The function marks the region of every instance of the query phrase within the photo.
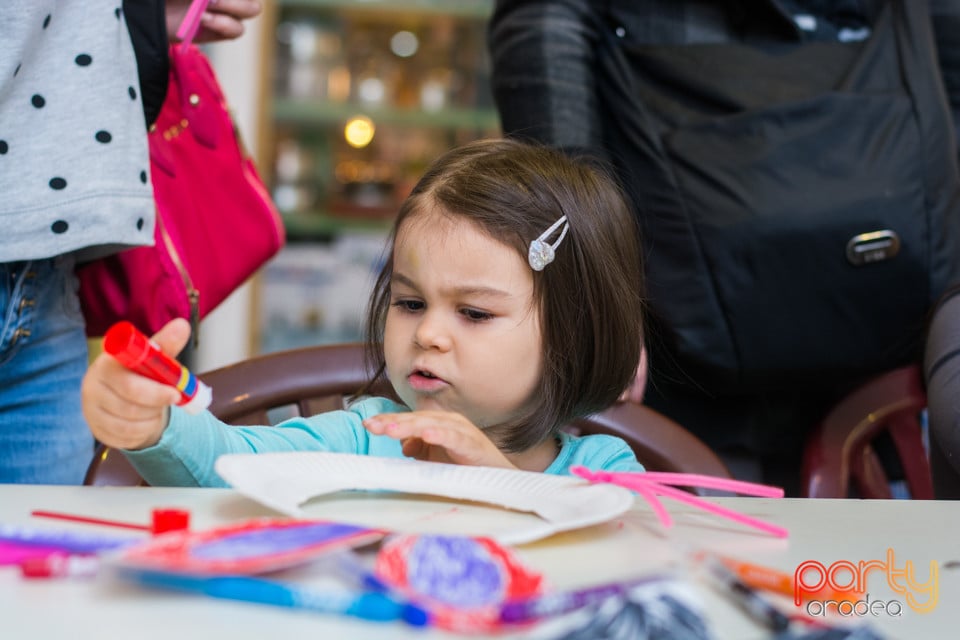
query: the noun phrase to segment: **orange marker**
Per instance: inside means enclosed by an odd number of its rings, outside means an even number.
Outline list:
[[[705,552],[701,552],[694,555],[695,560],[700,561],[709,556],[714,558],[736,575],[743,583],[752,588],[794,597],[794,576],[772,568],[743,561],[735,558]],[[825,588],[817,592],[806,595],[818,600],[851,601],[864,594],[852,590],[838,591],[831,588]]]

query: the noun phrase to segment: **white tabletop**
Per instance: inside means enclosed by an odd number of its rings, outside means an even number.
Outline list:
[[[938,605],[931,613],[919,614],[904,603],[902,616],[864,616],[885,637],[907,640],[955,638],[960,622],[960,568],[950,568],[960,563],[960,504],[948,502],[714,498],[723,505],[790,528],[789,539],[777,539],[670,501],[664,501],[675,520],[675,527],[664,531],[648,506],[639,500],[634,509],[612,522],[562,534],[515,548],[523,562],[543,573],[550,588],[565,589],[627,579],[656,571],[685,558],[692,548],[711,550],[792,573],[801,562],[815,559],[827,566],[837,561],[886,560],[888,549],[893,549],[897,569],[912,561],[916,580],[928,581],[931,561],[938,563]],[[105,579],[24,580],[16,567],[0,567],[0,627],[3,637],[37,639],[70,638],[125,639],[252,638],[440,638],[448,635],[436,630],[414,630],[398,624],[369,623],[342,617],[210,599],[188,594],[157,592]],[[191,510],[191,528],[198,529],[276,514],[231,490],[152,488],[68,487],[0,485],[0,524],[22,524],[107,534],[116,530],[35,518],[29,512],[40,509],[146,523],[153,508],[176,507]],[[723,596],[701,584],[695,584],[716,638],[741,640],[770,637]],[[903,600],[876,571],[867,582],[871,600]],[[385,496],[369,497],[372,514],[393,499]],[[792,602],[784,597],[778,601],[788,610]]]

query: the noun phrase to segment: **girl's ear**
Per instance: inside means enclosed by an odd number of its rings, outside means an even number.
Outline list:
[[[647,358],[645,346],[641,351],[640,360],[636,375],[628,388],[624,391],[619,400],[622,402],[628,401],[637,404],[642,404],[647,380]]]

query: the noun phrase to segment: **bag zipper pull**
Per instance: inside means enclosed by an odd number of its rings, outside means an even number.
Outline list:
[[[191,288],[187,292],[190,308],[190,315],[191,337],[192,345],[195,350],[198,346],[199,338],[199,325],[200,321],[199,306],[199,300],[200,294],[198,290]]]

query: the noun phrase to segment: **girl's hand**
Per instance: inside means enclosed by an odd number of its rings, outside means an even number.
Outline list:
[[[200,28],[195,39],[198,42],[209,42],[221,40],[235,39],[244,33],[243,21],[255,17],[261,13],[263,5],[257,0],[211,0],[201,18]],[[191,0],[166,0],[166,17],[168,36],[172,41],[176,39],[175,35],[189,7]]]
[[[83,413],[95,438],[106,446],[124,449],[139,449],[151,446],[158,442],[168,422],[168,407],[181,399],[176,388],[155,381],[129,370],[108,354],[102,352],[88,368],[83,380],[81,390]],[[174,356],[182,350],[190,335],[190,325],[185,319],[174,319],[152,337],[165,353]]]
[[[461,414],[442,411],[413,411],[415,412],[381,414],[364,420],[363,424],[370,433],[388,436],[402,441],[404,455],[425,461],[444,462],[467,465],[516,468],[481,430]]]

